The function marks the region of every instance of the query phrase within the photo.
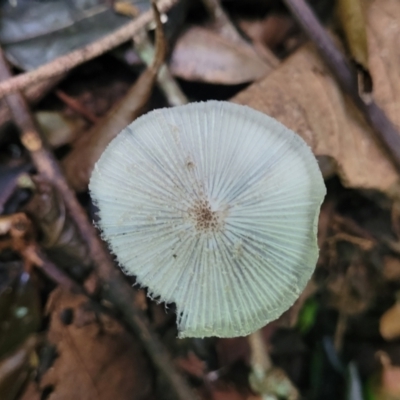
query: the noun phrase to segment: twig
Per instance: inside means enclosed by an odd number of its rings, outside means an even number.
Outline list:
[[[164,61],[166,53],[166,46],[160,14],[157,13],[156,24],[155,45],[156,47],[154,55],[149,66],[140,76],[122,99],[114,105],[100,121],[74,143],[74,147],[63,160],[62,165],[65,171],[65,177],[73,189],[79,192],[87,189],[90,176],[96,163],[107,146],[122,130],[142,113],[152,93],[152,89],[156,81],[159,69]]]
[[[87,242],[91,257],[94,261],[97,273],[102,282],[103,293],[114,305],[122,315],[126,323],[141,340],[149,356],[155,365],[164,375],[176,396],[181,400],[188,400],[196,398],[186,383],[173,366],[170,356],[156,335],[151,329],[147,321],[140,310],[135,306],[133,290],[120,271],[116,269],[110,256],[100,240],[94,227],[90,222],[84,210],[77,200],[74,193],[69,187],[53,154],[47,150],[30,114],[25,100],[20,92],[9,94],[6,99],[15,121],[21,130],[21,141],[30,152],[34,165],[42,176],[54,185],[64,199],[67,208],[81,235]],[[11,78],[11,73],[3,54],[0,49],[0,81]]]
[[[40,82],[28,87],[24,89],[24,95],[27,100],[29,104],[35,104],[45,96],[63,77],[63,75],[59,75],[61,76],[54,77],[47,80],[40,81]],[[9,109],[3,99],[0,103],[0,125],[12,119]]]
[[[238,42],[245,42],[236,29],[221,6],[218,0],[201,0],[209,13],[213,19],[214,24],[215,28],[220,31],[222,35]]]
[[[348,61],[342,53],[336,46],[331,38],[316,17],[308,5],[304,0],[283,0],[284,2],[291,11],[299,24],[316,46],[325,62],[329,67],[344,91],[350,96],[377,134],[377,138],[387,151],[396,168],[400,173],[400,135],[393,123],[387,117],[383,110],[376,104],[372,98],[367,102],[362,99],[359,93],[356,74]]]
[[[166,98],[169,105],[172,106],[182,105],[188,103],[188,100],[175,79],[171,74],[167,65],[163,63],[158,71],[157,82],[160,89]],[[147,31],[143,29],[135,35],[134,40],[135,49],[141,58],[149,67],[153,61],[155,54],[155,49],[149,38]]]
[[[23,249],[22,250],[22,254],[33,263],[37,267],[41,269],[50,279],[68,290],[73,291],[79,293],[83,293],[83,289],[73,280],[64,272],[60,269],[45,256],[40,250],[36,244],[30,244]]]
[[[254,373],[259,377],[264,376],[273,366],[266,346],[263,339],[262,334],[260,329],[248,336],[248,340],[250,348],[250,362]]]
[[[67,72],[73,68],[110,50],[129,40],[141,29],[153,20],[153,11],[149,10],[114,32],[84,47],[60,57],[40,67],[33,71],[16,76],[0,83],[0,98],[2,98],[7,94],[23,89],[28,86],[45,79]],[[178,0],[159,0],[156,5],[161,13],[165,12],[171,8]]]
[[[56,90],[55,93],[58,98],[62,101],[71,109],[83,117],[89,122],[93,123],[93,124],[97,123],[100,119],[101,118],[96,117],[91,111],[87,109],[78,101],[61,90]]]
[[[188,103],[188,100],[169,70],[168,65],[164,62],[165,54],[164,55],[163,63],[158,67],[157,81],[159,88],[163,93],[169,105],[174,106],[182,105]],[[152,66],[156,56],[156,50],[149,37],[147,29],[143,28],[134,35],[133,40],[136,51],[148,67]],[[129,3],[118,2],[113,6],[116,12],[133,18],[137,17],[138,11],[136,7]]]

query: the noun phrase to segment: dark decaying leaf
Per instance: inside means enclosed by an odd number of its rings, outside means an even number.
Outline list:
[[[24,70],[32,70],[43,64],[93,41],[129,22],[129,18],[116,14],[110,7],[111,2],[106,0],[75,0],[71,1],[57,0],[48,1],[32,0],[19,0],[15,2],[2,2],[1,10],[2,20],[0,27],[0,41],[10,61]],[[131,0],[141,13],[148,10],[150,6],[149,0]]]
[[[0,264],[1,281],[0,294],[0,356],[1,357],[12,351],[24,341],[30,335],[38,330],[40,326],[42,317],[40,307],[39,294],[30,274],[22,270],[21,264],[17,263],[8,263],[4,264]]]
[[[345,386],[345,368],[336,352],[331,338],[325,335],[314,350],[310,364],[311,384],[311,388],[310,399],[315,400],[323,399],[328,400],[335,400],[343,398]]]
[[[0,214],[4,214],[7,204],[18,187],[18,181],[20,177],[24,174],[31,168],[30,164],[25,163],[13,166],[0,165]]]
[[[3,400],[16,400],[18,394],[21,390],[33,368],[29,360],[33,358],[34,351],[38,341],[36,336],[32,335],[25,340],[20,346],[6,357],[0,360],[0,398]]]
[[[73,275],[80,278],[87,272],[91,265],[86,243],[81,237],[75,225],[67,212],[65,203],[62,197],[51,185],[40,178],[34,178],[36,185],[36,191],[26,208],[27,212],[31,215],[39,230],[39,242],[44,248],[51,259],[61,267],[66,269]]]
[[[47,400],[85,399],[109,400],[115,398],[119,400],[141,400],[148,399],[152,386],[152,376],[149,365],[137,340],[127,333],[121,325],[107,315],[95,313],[88,299],[80,295],[74,295],[60,289],[56,289],[49,298],[47,309],[50,315],[50,326],[48,334],[48,340],[57,347],[58,356],[53,365],[44,375],[40,383],[42,389],[51,386],[53,390]]]

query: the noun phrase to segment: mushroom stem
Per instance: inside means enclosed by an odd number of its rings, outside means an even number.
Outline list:
[[[286,375],[284,371],[278,368],[274,367],[267,350],[262,334],[262,330],[258,330],[247,337],[250,346],[251,360],[251,367],[252,371],[249,378],[250,384],[253,390],[262,396],[262,399],[269,400],[276,400],[282,398],[289,400],[296,400],[300,397],[297,389]]]
[[[272,362],[270,358],[262,336],[261,330],[258,330],[248,336],[248,341],[250,346],[251,360],[251,365],[254,372],[258,376],[262,375],[266,372],[272,368]]]

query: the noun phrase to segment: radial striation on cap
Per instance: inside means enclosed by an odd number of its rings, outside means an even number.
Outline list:
[[[248,107],[225,102],[209,101],[153,111],[139,118],[120,133],[107,148],[96,165],[90,181],[91,194],[99,209],[99,227],[125,273],[135,275],[139,284],[148,288],[149,295],[157,300],[176,304],[179,337],[231,337],[247,335],[278,317],[294,303],[312,275],[318,258],[317,223],[320,207],[326,191],[316,160],[307,144],[297,135],[275,120]]]

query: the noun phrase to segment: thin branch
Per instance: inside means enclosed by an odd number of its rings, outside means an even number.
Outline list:
[[[164,61],[166,53],[166,46],[161,19],[158,12],[156,20],[157,24],[155,36],[155,52],[148,68],[142,73],[123,98],[113,106],[101,120],[75,142],[72,151],[63,159],[62,164],[64,168],[66,178],[72,188],[79,192],[86,190],[89,182],[90,176],[96,163],[107,146],[122,130],[142,113],[152,93],[153,87],[157,78],[158,72]]]
[[[283,0],[294,16],[302,28],[314,43],[326,63],[342,88],[351,98],[375,131],[377,138],[386,150],[397,170],[400,172],[400,134],[394,125],[388,118],[382,109],[376,104],[372,98],[367,102],[362,99],[359,93],[356,74],[349,62],[339,49],[336,46],[307,3],[303,0]]]
[[[214,26],[221,32],[223,36],[228,37],[232,40],[242,43],[248,44],[242,37],[238,32],[226,13],[218,0],[202,0],[205,7],[212,18],[214,23]]]
[[[271,360],[266,346],[263,339],[261,329],[256,331],[248,336],[248,341],[250,349],[250,363],[253,370],[255,374],[259,377],[264,376],[268,371],[272,369],[273,365]]]
[[[38,268],[42,270],[50,279],[58,284],[64,288],[71,291],[79,293],[84,293],[83,288],[79,285],[64,272],[48,259],[46,255],[42,252],[36,244],[29,244],[22,250],[22,254],[29,260]]]
[[[155,365],[163,374],[178,399],[183,400],[195,399],[196,397],[181,376],[175,369],[167,351],[149,325],[141,311],[134,303],[134,293],[130,285],[125,279],[119,269],[115,267],[110,255],[99,238],[94,227],[90,222],[84,210],[77,200],[74,192],[70,189],[54,156],[46,147],[29,112],[27,104],[21,93],[17,92],[7,95],[6,100],[16,123],[21,129],[21,141],[30,153],[34,164],[39,173],[55,187],[63,197],[67,208],[81,235],[87,242],[89,249],[90,255],[95,264],[96,271],[102,283],[103,295],[111,301],[122,316],[126,323],[141,340],[149,356]],[[0,81],[11,78],[11,73],[2,51],[0,49]]]
[[[64,91],[60,90],[56,90],[55,93],[57,97],[67,105],[70,109],[74,111],[79,115],[86,119],[87,121],[92,123],[93,124],[97,124],[100,119],[89,110],[83,106],[80,102],[67,94]]]
[[[29,104],[34,105],[44,97],[53,87],[57,85],[60,80],[65,76],[60,74],[59,76],[48,79],[27,87],[24,91],[24,95],[27,100]],[[9,109],[3,99],[0,102],[0,125],[1,125],[12,119]]]
[[[159,69],[157,77],[157,82],[160,89],[164,95],[167,101],[170,106],[175,106],[187,104],[188,100],[175,79],[172,75],[167,65],[164,61]],[[150,66],[155,56],[156,50],[149,37],[148,33],[144,28],[134,36],[134,44],[136,52],[138,53],[141,59],[145,62],[147,66]]]
[[[114,32],[84,47],[57,58],[33,71],[16,76],[0,83],[0,98],[2,98],[7,94],[23,89],[42,80],[62,74],[81,64],[98,56],[110,50],[131,39],[140,30],[153,20],[153,11],[149,10]],[[156,3],[160,13],[166,12],[179,0],[160,0]]]

